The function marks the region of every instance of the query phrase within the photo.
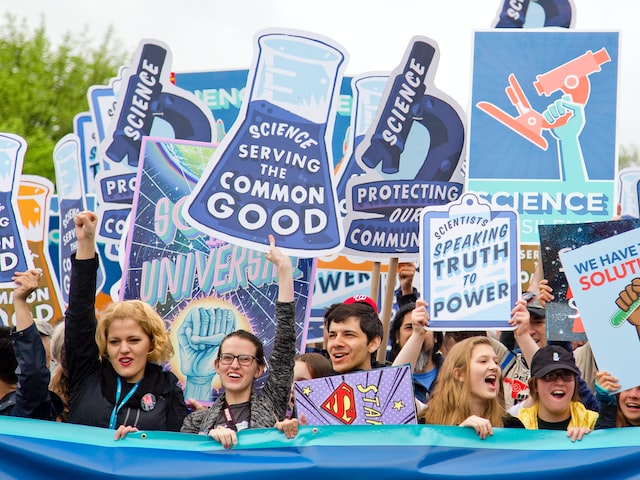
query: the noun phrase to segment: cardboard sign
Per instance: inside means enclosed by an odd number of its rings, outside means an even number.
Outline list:
[[[587,339],[573,293],[569,286],[559,257],[560,253],[592,243],[640,227],[640,219],[631,220],[627,220],[573,224],[547,225],[540,225],[539,230],[544,276],[548,281],[555,299],[546,304],[546,324],[548,340],[573,341],[586,341]]]
[[[318,256],[340,252],[343,244],[343,234],[333,182],[333,160],[329,146],[333,131],[332,126],[337,106],[336,99],[347,57],[342,47],[328,39],[301,32],[285,31],[263,31],[256,36],[257,47],[248,81],[243,110],[215,153],[213,158],[184,207],[183,213],[189,224],[217,238],[260,251],[268,251],[268,234],[273,233],[279,240],[280,249],[292,255]]]
[[[181,214],[183,205],[213,154],[216,146],[209,144],[174,141],[147,137],[144,141],[126,248],[122,299],[139,299],[149,304],[161,315],[171,332],[171,339],[176,353],[171,360],[171,368],[185,386],[185,397],[209,402],[221,387],[213,365],[219,346],[225,335],[239,329],[250,331],[261,340],[268,358],[272,348],[276,325],[275,311],[278,292],[277,269],[262,253],[214,239],[187,224]],[[295,288],[297,350],[301,351],[305,341],[304,334],[311,295],[314,261],[310,259],[293,259]],[[266,371],[259,384],[266,380]]]
[[[573,250],[560,252],[560,259],[580,313],[599,369],[608,372],[618,378],[622,391],[640,385],[640,373],[634,361],[640,354],[640,310],[638,310],[640,287],[640,229],[634,229]]]
[[[27,242],[27,238],[22,229],[17,200],[19,189],[19,180],[22,172],[22,168],[27,145],[25,140],[19,136],[7,133],[0,133],[0,288],[12,288],[16,285],[12,281],[15,271],[26,271],[34,266]]]
[[[50,180],[43,177],[28,175],[21,175],[18,198],[18,205],[23,229],[35,268],[41,269],[43,274],[37,288],[27,299],[32,315],[36,319],[48,322],[56,321],[63,316],[63,306],[57,276],[47,247],[49,236],[50,202],[54,187]],[[14,316],[15,311],[12,299],[13,288],[0,288],[0,324],[7,325],[15,325]]]
[[[433,82],[438,62],[439,52],[437,44],[432,40],[424,37],[413,37],[400,64],[391,74],[380,99],[376,115],[356,149],[355,159],[364,174],[352,176],[347,180],[345,192],[347,213],[345,219],[346,240],[344,252],[351,255],[378,258],[385,261],[390,257],[417,258],[419,251],[418,235],[420,214],[423,209],[446,204],[457,199],[462,194],[464,178],[462,170],[465,142],[465,115],[461,107],[450,97],[436,88]]]
[[[495,28],[524,28],[557,27],[572,28],[575,22],[575,9],[572,0],[505,0],[494,23]]]
[[[53,160],[55,169],[59,206],[60,225],[59,278],[64,304],[68,306],[71,272],[71,255],[77,251],[76,227],[73,219],[81,212],[87,210],[80,154],[80,142],[76,134],[66,134],[56,145],[53,155]]]
[[[143,136],[152,136],[168,138],[177,138],[194,141],[211,142],[214,136],[215,123],[211,112],[192,93],[175,86],[171,81],[172,55],[167,45],[157,40],[147,39],[140,41],[131,64],[123,76],[112,119],[106,126],[104,137],[99,145],[99,155],[107,167],[96,175],[100,222],[97,237],[106,243],[119,246],[136,189],[135,181]]]
[[[616,210],[614,190],[616,174],[616,111],[618,76],[618,50],[619,34],[615,32],[580,32],[565,30],[534,31],[519,29],[498,29],[490,32],[475,32],[474,41],[473,81],[467,188],[495,207],[508,206],[518,211],[520,220],[520,234],[522,243],[538,243],[538,225],[598,221],[612,218]]]
[[[388,367],[296,382],[294,386],[295,401],[298,417],[304,413],[309,425],[367,425],[416,424],[415,402],[410,367],[406,366]]]
[[[493,210],[489,204],[482,201],[474,194],[466,193],[457,202],[424,212],[421,219],[421,260],[425,300],[429,304],[430,327],[436,330],[468,330],[509,329],[510,313],[520,295],[518,217],[515,211],[507,209]]]

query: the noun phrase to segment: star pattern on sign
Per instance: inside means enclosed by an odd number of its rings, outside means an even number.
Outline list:
[[[305,396],[309,396],[313,392],[310,386],[305,386],[302,391],[302,392]]]
[[[394,403],[393,408],[399,411],[403,409],[405,405],[404,404],[402,401],[402,400],[398,401],[394,401]]]

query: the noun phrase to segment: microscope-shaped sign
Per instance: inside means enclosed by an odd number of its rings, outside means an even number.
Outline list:
[[[401,63],[390,75],[376,113],[364,137],[356,149],[355,160],[364,174],[349,177],[346,182],[345,253],[370,258],[379,257],[386,260],[391,256],[417,258],[419,251],[419,220],[422,209],[432,206],[443,205],[455,200],[462,194],[465,135],[464,112],[455,101],[436,88],[433,82],[440,52],[435,41],[422,37],[414,37],[408,47]]]
[[[505,0],[498,13],[497,17],[494,23],[494,28],[527,28],[556,27],[571,28],[575,22],[575,9],[572,0]]]
[[[125,231],[127,218],[130,212],[136,186],[135,182],[143,136],[152,136],[164,138],[211,142],[214,137],[215,123],[211,112],[195,95],[172,84],[171,79],[172,55],[167,45],[157,40],[142,40],[120,86],[112,120],[106,127],[105,136],[99,147],[99,154],[106,168],[97,174],[96,178],[101,224],[96,235],[106,243],[118,245]]]

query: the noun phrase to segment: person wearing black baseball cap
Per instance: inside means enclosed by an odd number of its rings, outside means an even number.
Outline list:
[[[580,373],[571,354],[562,347],[554,345],[548,345],[537,350],[533,357],[530,370],[531,376],[529,383],[530,395],[534,402],[533,406],[520,409],[518,416],[527,429],[565,430],[572,441],[579,440],[594,429],[598,413],[588,409],[580,402],[576,385]]]

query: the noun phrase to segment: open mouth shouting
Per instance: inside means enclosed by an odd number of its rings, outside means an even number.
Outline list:
[[[132,358],[127,356],[128,357],[120,357],[118,360],[119,364],[124,368],[130,367],[129,366],[132,364],[133,360]]]

